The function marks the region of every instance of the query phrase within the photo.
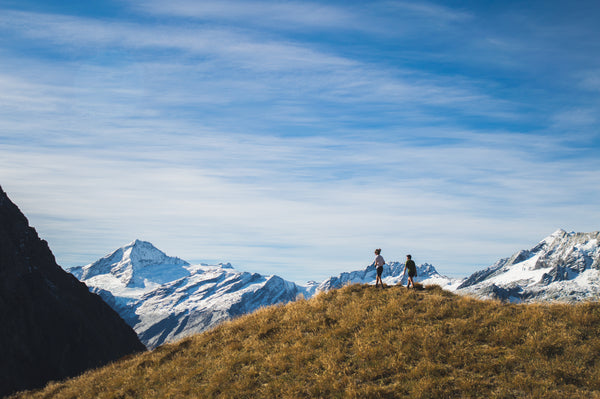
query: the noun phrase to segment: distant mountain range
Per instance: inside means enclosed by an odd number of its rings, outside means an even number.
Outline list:
[[[224,321],[269,305],[284,303],[351,284],[374,284],[376,272],[373,266],[332,277],[320,283],[314,282],[301,286],[278,277],[235,271],[230,264],[192,265],[182,259],[168,256],[148,242],[137,240],[86,266],[72,268],[69,275],[58,266],[46,242],[40,239],[16,205],[12,203],[0,187],[0,383],[0,396],[19,389],[39,387],[51,380],[72,376],[145,348],[142,342],[150,348],[206,330]],[[459,294],[515,302],[551,301],[576,302],[600,299],[600,232],[577,233],[558,230],[530,249],[521,251],[463,279],[453,279],[440,275],[431,264],[419,264],[417,281],[425,285],[436,285]],[[403,262],[392,262],[384,266],[383,280],[386,285],[406,284]],[[88,291],[99,294],[103,300]]]
[[[574,302],[586,300],[596,300],[600,298],[600,232],[584,233],[568,233],[563,230],[559,230],[543,240],[530,250],[522,250],[507,258],[501,259],[491,266],[473,274],[457,287],[456,292],[483,298],[499,299],[514,302],[534,302],[551,301]]]
[[[310,296],[310,292],[305,288],[276,276],[265,276],[255,273],[240,272],[233,269],[230,264],[206,265],[192,265],[180,259],[168,256],[148,242],[137,240],[86,266],[69,269],[72,274],[88,285],[91,291],[98,294],[132,326],[147,347],[153,348],[163,343],[177,340],[185,336],[203,331],[223,321],[252,311],[264,306],[295,300],[299,295]]]
[[[308,298],[319,292],[328,290],[352,283],[375,283],[375,267],[368,267],[364,270],[344,273],[320,283],[312,282],[303,287],[277,276],[264,276],[256,273],[238,272],[229,264],[207,265],[192,265],[181,259],[168,256],[148,242],[136,240],[91,264],[69,269],[71,273],[88,286],[92,292],[99,294],[137,333],[143,343],[150,349],[163,343],[175,341],[188,335],[201,332],[223,321],[255,310],[260,307],[292,301],[301,295]],[[418,267],[418,281],[445,286],[459,282],[440,275],[433,266],[426,264]],[[395,262],[385,265],[383,277],[386,284],[396,284],[402,281],[403,264]]]
[[[265,306],[292,301],[299,297],[309,298],[317,293],[341,287],[348,284],[374,284],[376,275],[375,267],[369,266],[361,270],[345,272],[321,282],[312,282],[302,286],[278,277],[235,271],[230,264],[206,265],[192,265],[181,259],[168,256],[148,242],[137,240],[86,266],[68,270],[87,285],[91,291],[100,295],[138,334],[143,343],[150,348],[208,329],[223,321]],[[524,250],[466,278],[455,279],[440,275],[432,265],[426,263],[418,266],[416,281],[426,285],[438,285],[445,289],[460,294],[518,302],[547,301],[551,300],[578,301],[597,297],[600,292],[599,240],[600,233],[568,233],[560,229],[530,250]],[[385,265],[382,277],[386,285],[406,284],[406,278],[403,274],[404,263],[392,262]]]
[[[375,266],[371,265],[363,270],[342,273],[338,276],[332,277],[316,285],[315,292],[327,291],[331,289],[337,289],[349,284],[375,284],[376,276],[376,270]],[[425,263],[417,266],[417,275],[413,281],[426,285],[438,285],[446,289],[452,290],[462,282],[462,279],[453,279],[439,274],[433,265]],[[407,277],[403,272],[405,264],[400,262],[385,263],[382,275],[382,280],[385,285],[407,285]]]

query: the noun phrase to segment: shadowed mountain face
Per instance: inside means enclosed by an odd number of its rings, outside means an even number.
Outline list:
[[[88,369],[104,365],[125,355],[145,350],[135,333],[99,296],[90,293],[85,285],[59,267],[47,243],[39,238],[36,231],[28,225],[28,220],[0,187],[0,389],[0,397],[18,390],[40,387],[49,381],[74,376]]]

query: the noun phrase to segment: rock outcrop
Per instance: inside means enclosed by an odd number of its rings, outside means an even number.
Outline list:
[[[46,241],[40,239],[35,229],[29,226],[28,220],[0,187],[0,396],[19,390],[41,387],[51,380],[57,380],[77,375],[88,369],[98,367],[122,357],[145,349],[133,330],[97,295],[90,293],[87,287],[58,265]]]

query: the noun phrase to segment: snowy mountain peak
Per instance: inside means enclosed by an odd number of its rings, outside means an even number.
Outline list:
[[[475,273],[459,286],[458,290],[478,296],[505,299],[517,302],[556,299],[569,301],[598,295],[600,291],[598,284],[600,280],[600,232],[583,233],[567,232],[561,229],[547,237],[530,250],[521,250],[509,258],[502,259],[486,269]]]
[[[572,232],[568,232],[562,229],[559,229],[541,241],[538,245],[539,246],[545,244],[550,246],[554,246],[557,243],[570,237],[576,234],[577,233]]]
[[[118,249],[101,259],[80,269],[69,270],[81,280],[88,280],[95,276],[110,274],[115,277],[124,285],[128,287],[143,287],[149,282],[159,284],[189,275],[188,271],[184,266],[190,266],[188,262],[176,257],[170,257],[155,247],[149,242],[136,239],[130,243]]]
[[[136,240],[97,261],[84,267],[75,268],[68,270],[86,284],[92,292],[99,294],[138,334],[140,338],[149,348],[202,331],[228,319],[254,310],[260,307],[294,300],[299,294],[306,295],[307,290],[277,276],[264,276],[257,273],[240,272],[235,270],[230,263],[220,263],[216,265],[190,264],[180,259],[168,256],[148,242]]]
[[[166,263],[188,265],[190,264],[178,258],[168,256],[149,242],[143,241],[136,239],[136,240],[124,247],[124,260],[129,260],[134,267],[143,267],[148,265]]]
[[[563,237],[565,235],[570,234],[563,229],[559,229],[557,230],[549,236],[552,237]],[[573,234],[572,232],[571,234]]]

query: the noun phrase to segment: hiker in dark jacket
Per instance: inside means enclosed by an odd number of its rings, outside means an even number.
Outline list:
[[[412,259],[411,255],[407,255],[407,260],[405,264],[404,272],[403,272],[405,275],[408,269],[408,273],[407,288],[409,288],[412,286],[413,290],[415,287],[413,279],[417,274],[416,264],[415,263]]]

